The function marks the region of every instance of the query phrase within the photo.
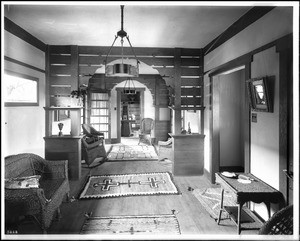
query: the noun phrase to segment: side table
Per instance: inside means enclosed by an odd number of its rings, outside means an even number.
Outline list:
[[[243,205],[247,202],[251,201],[256,203],[260,203],[264,202],[268,210],[268,214],[270,219],[270,203],[279,203],[285,200],[284,199],[282,193],[267,184],[253,175],[249,173],[236,173],[237,175],[241,174],[248,177],[252,180],[251,183],[246,184],[244,183],[240,183],[237,178],[226,177],[220,173],[216,173],[216,183],[220,184],[222,188],[219,214],[218,223],[219,225],[222,211],[228,212],[231,216],[230,207],[223,207],[224,191],[225,189],[233,193],[236,202],[238,206],[238,210],[236,219],[237,229],[239,235],[241,231],[241,213]]]

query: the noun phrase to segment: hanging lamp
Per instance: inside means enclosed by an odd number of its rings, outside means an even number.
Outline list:
[[[123,17],[124,5],[121,5],[121,30],[117,32],[117,35],[116,35],[112,45],[109,50],[104,62],[105,66],[105,75],[108,77],[138,77],[139,75],[139,61],[137,58],[128,36],[126,32],[123,28]],[[121,39],[121,55],[122,57],[120,61],[113,61],[114,63],[109,64],[108,65],[107,60],[114,45],[118,37],[122,38]],[[123,51],[124,37],[126,38],[129,44],[133,54],[135,57],[135,59],[126,59],[124,58]]]

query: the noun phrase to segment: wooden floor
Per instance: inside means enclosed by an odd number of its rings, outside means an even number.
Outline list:
[[[236,226],[234,224],[227,226],[217,224],[207,213],[189,189],[203,188],[212,186],[204,176],[175,176],[174,180],[181,193],[180,195],[142,196],[112,198],[100,199],[90,199],[78,200],[78,197],[85,183],[86,177],[89,175],[137,173],[171,171],[171,166],[161,164],[157,161],[124,161],[120,162],[106,162],[94,168],[90,169],[82,165],[82,178],[77,181],[70,181],[71,192],[70,196],[76,199],[71,202],[64,202],[61,207],[61,218],[58,220],[54,220],[48,232],[49,235],[54,234],[78,235],[86,219],[85,213],[94,216],[133,215],[156,214],[168,214],[175,213],[179,222],[181,233],[181,237],[192,237],[203,238],[211,237],[224,239],[224,235],[232,235],[238,239]],[[25,222],[19,228],[19,234],[37,234],[41,233],[40,229],[31,222]],[[257,230],[247,230],[240,233],[243,235],[250,235],[257,234]]]

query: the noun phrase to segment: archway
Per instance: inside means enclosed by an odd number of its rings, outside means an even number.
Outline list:
[[[140,93],[144,93],[144,107],[145,113],[144,117],[150,117],[155,120],[154,133],[155,141],[164,140],[168,139],[168,135],[171,131],[170,109],[168,108],[169,100],[169,95],[166,83],[157,70],[141,62],[139,77],[135,77],[134,79],[136,87],[142,88],[146,89]],[[102,67],[97,69],[93,77],[89,79],[89,89],[95,91],[109,92],[110,100],[110,117],[111,143],[119,143],[121,130],[119,128],[118,120],[120,120],[120,112],[117,103],[119,103],[116,88],[121,88],[125,85],[126,78],[122,77],[105,77],[104,68]]]

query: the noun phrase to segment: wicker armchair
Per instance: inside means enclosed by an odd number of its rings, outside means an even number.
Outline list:
[[[60,215],[60,206],[64,198],[69,196],[70,187],[69,186],[67,161],[48,161],[37,155],[29,153],[21,153],[23,154],[13,155],[5,157],[5,180],[14,180],[15,178],[26,177],[36,175],[41,176],[39,183],[39,187],[37,188],[12,189],[7,187],[5,189],[5,211],[6,223],[12,220],[16,221],[21,217],[32,216],[38,223],[45,234],[56,214]]]
[[[277,212],[263,225],[259,231],[260,236],[261,235],[292,235],[293,233],[293,204],[282,209]]]
[[[88,137],[91,137],[101,139],[101,138],[104,139],[104,133],[102,132],[97,131],[97,130],[90,125],[86,124],[82,124],[83,134]]]
[[[101,137],[101,139],[96,139],[96,141],[93,137],[89,137],[86,136],[82,137],[82,158],[88,166],[89,167],[94,162],[96,158],[103,157],[103,160],[105,160],[107,156],[106,149],[105,151],[104,141]]]
[[[154,127],[154,120],[151,118],[143,118],[141,122],[140,132],[139,137],[139,143],[137,144],[140,144],[140,142],[144,142],[148,143],[148,141],[151,146],[152,144],[152,138],[151,133]]]

